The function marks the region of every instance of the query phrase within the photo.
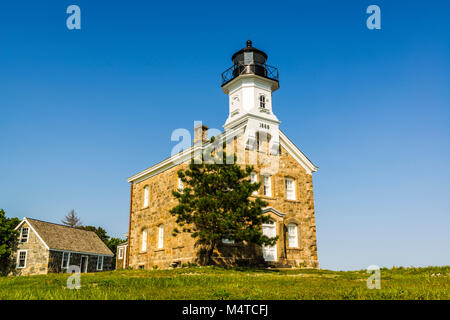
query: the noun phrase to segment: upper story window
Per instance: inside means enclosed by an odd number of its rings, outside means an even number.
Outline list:
[[[263,180],[264,188],[264,196],[266,196],[270,197],[272,195],[271,188],[271,176],[269,175],[265,175]]]
[[[19,252],[18,250],[17,264],[16,268],[25,268],[26,266],[27,255],[27,251],[25,250],[20,250]]]
[[[286,178],[285,180],[286,194],[286,198],[289,200],[296,200],[295,193],[295,186],[294,179],[290,178]]]
[[[142,240],[141,251],[146,251],[147,247],[147,229],[144,229],[142,232]]]
[[[63,252],[62,259],[62,269],[64,269],[68,268],[69,264],[70,257],[70,253],[68,252]]]
[[[257,183],[257,174],[254,172],[253,171],[250,175],[250,182],[253,183]],[[251,194],[255,195],[259,192],[256,190]]]
[[[24,227],[22,228],[21,229],[20,238],[20,242],[23,243],[28,242],[29,230],[29,228]]]
[[[182,178],[178,178],[178,190],[180,193],[183,192],[184,188],[184,184],[182,180],[180,179]]]
[[[158,247],[159,249],[163,248],[164,238],[164,225],[161,224],[160,226],[159,224],[158,231],[159,229],[158,233],[159,237],[158,235]]]
[[[150,189],[148,185],[147,184],[144,188],[144,207],[147,207],[149,204],[149,199],[150,193],[149,195]]]
[[[98,256],[97,263],[97,270],[99,271],[103,270],[104,258],[104,256]]]
[[[123,247],[120,247],[118,250],[118,259],[123,259],[124,251]]]
[[[261,108],[265,109],[266,107],[266,99],[264,95],[260,95],[259,98],[260,108]]]
[[[296,224],[290,223],[292,224],[288,224],[288,246],[291,247],[298,247],[298,227]]]

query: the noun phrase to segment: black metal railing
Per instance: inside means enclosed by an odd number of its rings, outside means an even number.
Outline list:
[[[274,80],[279,81],[279,73],[277,68],[266,64],[252,64],[248,65],[234,65],[229,68],[222,73],[222,86],[240,75],[245,74],[254,74],[268,78]]]

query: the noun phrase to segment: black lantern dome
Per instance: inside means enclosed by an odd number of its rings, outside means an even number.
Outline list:
[[[274,80],[278,82],[278,72],[277,68],[267,65],[266,62],[268,57],[266,53],[252,46],[252,41],[248,39],[246,47],[233,54],[232,58],[233,66],[228,69],[222,73],[222,86],[239,76],[245,74],[253,74]]]

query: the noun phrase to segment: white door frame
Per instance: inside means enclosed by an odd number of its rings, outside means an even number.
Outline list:
[[[275,245],[271,246],[262,245],[263,256],[264,260],[270,262],[276,262],[277,260],[277,245],[275,242]],[[277,235],[276,228],[276,224],[274,221],[273,223],[267,224],[262,224],[262,228],[263,234],[269,237],[274,237]],[[273,255],[274,259],[267,259],[267,255],[264,253],[270,253],[268,254]],[[264,230],[268,230],[269,228],[269,233],[264,233]]]
[[[89,256],[83,255],[82,254],[80,261],[80,272],[83,273],[87,273],[88,267]],[[83,258],[86,258],[85,270],[81,270],[82,268],[82,264]]]

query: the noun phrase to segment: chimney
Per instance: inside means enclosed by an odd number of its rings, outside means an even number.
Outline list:
[[[194,145],[198,143],[204,143],[209,141],[208,136],[208,128],[206,125],[200,124],[194,127],[194,139],[193,141]]]

